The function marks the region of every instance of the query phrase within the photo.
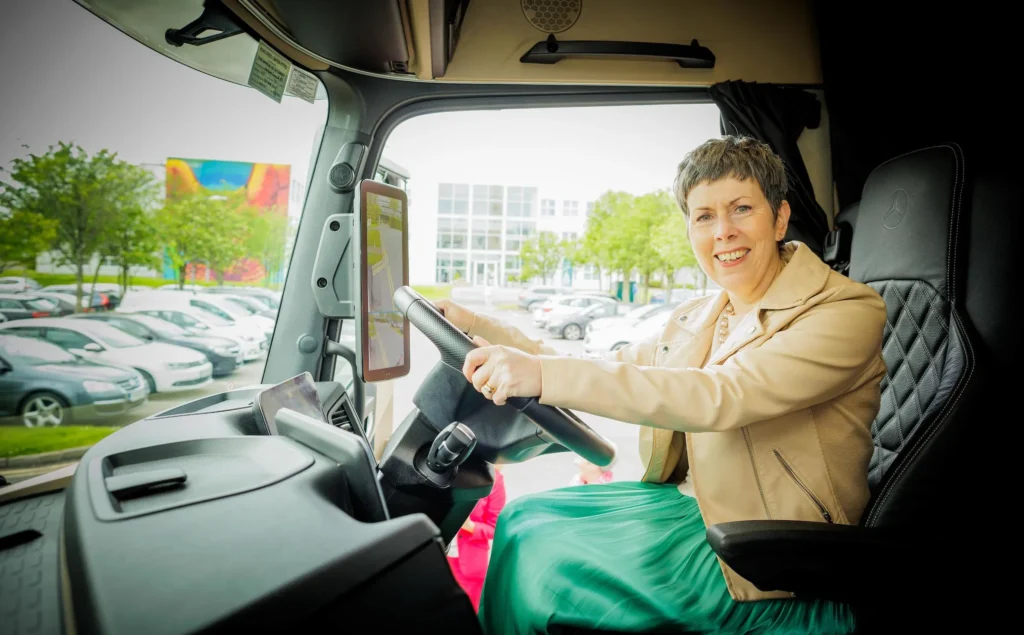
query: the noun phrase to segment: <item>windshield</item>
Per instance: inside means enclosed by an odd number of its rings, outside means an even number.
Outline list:
[[[664,327],[672,313],[668,311],[663,311],[638,323],[635,327],[643,334],[647,335],[660,330]]]
[[[71,363],[77,361],[77,357],[52,344],[36,339],[6,336],[0,338],[0,355],[12,365],[16,367],[23,364],[32,366],[55,363]]]
[[[31,298],[23,300],[24,304],[30,308],[36,310],[47,311],[55,309],[58,305],[54,301],[44,298]]]
[[[94,322],[83,328],[83,332],[94,338],[110,348],[129,348],[143,346],[146,342],[134,336],[128,334],[112,326],[99,322]]]
[[[161,319],[145,315],[131,315],[131,320],[143,325],[156,333],[162,337],[171,338],[185,336],[187,331],[171,323]]]
[[[257,310],[250,306],[247,301],[241,298],[231,297],[229,298],[225,298],[225,300],[231,303],[235,306],[242,310],[246,315],[252,315],[257,313]]]

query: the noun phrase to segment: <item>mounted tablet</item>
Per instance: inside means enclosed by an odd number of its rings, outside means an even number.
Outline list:
[[[371,180],[363,180],[357,186],[355,199],[360,266],[357,277],[359,309],[356,325],[357,342],[360,346],[360,354],[357,358],[359,376],[366,382],[382,381],[407,375],[410,369],[409,358],[410,345],[408,321],[394,303],[394,290],[409,284],[408,255],[408,199],[404,190]]]

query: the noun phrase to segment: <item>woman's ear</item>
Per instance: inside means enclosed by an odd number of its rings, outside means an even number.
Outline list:
[[[788,201],[783,200],[779,208],[775,224],[775,240],[780,241],[784,239],[788,228],[788,223],[790,218],[791,210]]]

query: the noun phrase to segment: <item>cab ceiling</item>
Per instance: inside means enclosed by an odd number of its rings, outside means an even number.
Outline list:
[[[695,39],[717,58],[712,69],[682,68],[673,61],[654,59],[612,59],[568,58],[551,65],[522,63],[519,58],[549,34],[530,23],[521,0],[469,0],[449,64],[440,63],[439,44],[446,12],[450,13],[459,0],[277,0],[224,0],[226,4],[253,29],[296,62],[317,71],[327,65],[370,73],[444,82],[613,84],[707,86],[730,79],[785,84],[819,85],[822,80],[814,18],[810,0],[578,0],[580,9],[573,25],[555,35],[559,41],[584,40],[689,44]]]

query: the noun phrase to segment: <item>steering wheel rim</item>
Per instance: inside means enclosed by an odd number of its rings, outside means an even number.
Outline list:
[[[539,403],[537,398],[509,397],[506,403],[514,407],[563,446],[594,464],[602,467],[610,464],[615,459],[615,447],[569,410]],[[395,306],[438,348],[443,363],[461,373],[466,354],[478,347],[468,336],[448,321],[434,305],[408,286],[397,288],[394,295]]]

